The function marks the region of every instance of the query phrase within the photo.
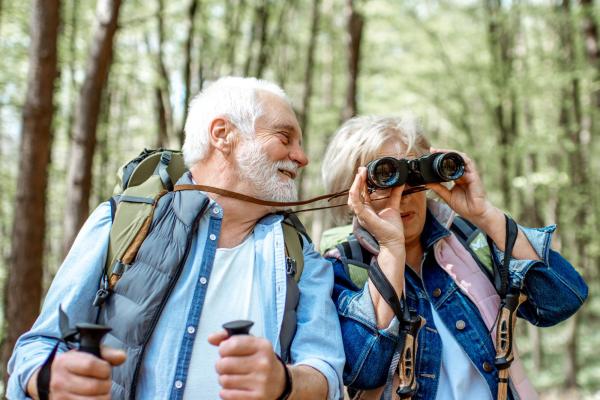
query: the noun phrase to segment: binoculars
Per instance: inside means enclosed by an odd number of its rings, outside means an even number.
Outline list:
[[[413,187],[423,185],[429,183],[435,183],[451,181],[459,178],[464,174],[465,164],[464,160],[458,153],[452,152],[447,153],[435,153],[414,159],[399,159],[392,157],[383,157],[372,161],[367,164],[367,185],[371,190],[386,189],[407,184]]]

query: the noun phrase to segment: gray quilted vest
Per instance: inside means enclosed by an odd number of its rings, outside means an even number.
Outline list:
[[[199,222],[210,202],[204,193],[197,191],[179,191],[166,193],[160,200],[155,210],[151,227],[132,265],[116,284],[113,291],[99,311],[98,323],[110,326],[112,330],[105,338],[103,344],[126,351],[127,357],[125,363],[112,369],[112,399],[134,399],[145,348],[153,332],[162,310],[178,280],[185,263]],[[283,360],[288,358],[290,345],[295,333],[296,325],[296,309],[299,298],[298,286],[289,274],[287,279],[286,302],[280,338]],[[178,183],[192,183],[188,174],[184,174]]]
[[[112,369],[112,396],[116,399],[134,398],[136,385],[145,347],[152,334],[163,307],[176,283],[185,263],[198,223],[209,203],[209,199],[202,192],[189,191],[185,192],[171,192],[163,196],[156,207],[151,228],[141,247],[133,264],[114,287],[114,291],[100,310],[99,323],[110,326],[112,330],[105,338],[104,344],[125,350],[127,354],[126,363]]]

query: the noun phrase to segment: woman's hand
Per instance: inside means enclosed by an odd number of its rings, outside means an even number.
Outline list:
[[[454,181],[454,186],[450,189],[443,185],[438,183],[427,184],[426,186],[435,192],[458,214],[479,226],[480,224],[493,215],[496,216],[498,209],[493,206],[488,200],[480,177],[477,171],[474,162],[465,154],[454,150],[430,148],[431,153],[439,153],[456,152],[465,160],[465,171],[462,177]]]
[[[381,248],[387,248],[395,252],[399,251],[404,252],[404,230],[399,207],[404,186],[393,188],[384,208],[376,212],[372,205],[372,200],[366,182],[366,168],[360,167],[353,183],[349,191],[348,204],[361,226],[373,235],[378,242]]]
[[[376,200],[371,198],[366,183],[366,168],[360,167],[349,193],[348,204],[354,213],[360,225],[372,234],[379,243],[380,251],[377,257],[377,261],[381,269],[394,288],[398,297],[401,297],[404,287],[404,276],[406,253],[404,232],[400,209],[401,196],[404,186],[396,187],[391,189],[389,198],[378,200],[387,202],[381,207],[377,206],[378,212],[373,207],[371,202]],[[368,286],[375,312],[377,326],[381,328],[387,327],[394,316],[393,311],[380,294],[369,278]]]

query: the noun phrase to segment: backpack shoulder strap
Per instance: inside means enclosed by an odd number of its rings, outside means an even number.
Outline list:
[[[482,231],[469,221],[461,217],[456,216],[450,228],[462,245],[471,255],[479,267],[485,274],[492,283],[494,283],[495,275],[495,270],[491,254],[491,250],[485,238],[486,236]],[[480,249],[479,253],[473,248],[476,241],[486,249]],[[486,260],[481,259],[485,252]]]
[[[296,228],[284,221],[282,225],[286,255],[286,263],[287,273],[293,276],[295,281],[299,282],[304,267],[303,244],[302,238]]]
[[[290,349],[292,341],[296,331],[297,321],[296,310],[298,305],[300,293],[298,285],[304,268],[304,256],[303,252],[304,242],[304,237],[310,244],[310,239],[303,225],[294,214],[287,213],[283,213],[284,219],[281,224],[283,232],[286,257],[285,261],[286,265],[286,297],[282,324],[279,337],[281,353],[281,358],[286,362],[290,361]]]
[[[354,285],[358,288],[363,288],[369,277],[369,271],[371,260],[373,255],[363,248],[353,234],[350,234],[346,240],[336,245],[336,247],[340,254],[340,261],[343,263],[346,273]]]

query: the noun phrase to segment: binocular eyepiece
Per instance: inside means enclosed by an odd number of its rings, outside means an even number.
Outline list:
[[[464,160],[458,153],[452,152],[447,153],[437,153],[426,155],[416,159],[399,159],[392,157],[383,157],[372,161],[367,164],[367,184],[370,189],[385,189],[406,184],[414,187],[423,185],[429,183],[435,183],[451,181],[459,178],[464,174],[465,164]]]

